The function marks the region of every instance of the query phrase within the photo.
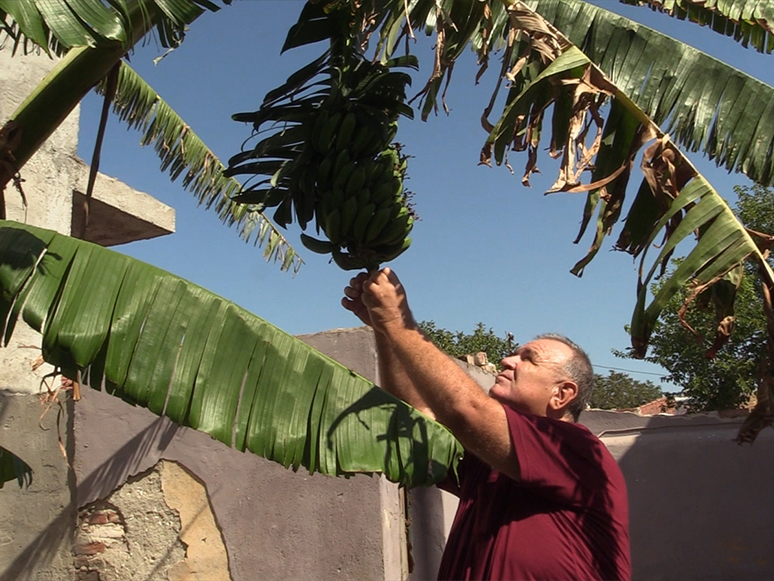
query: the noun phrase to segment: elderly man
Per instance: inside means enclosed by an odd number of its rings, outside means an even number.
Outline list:
[[[590,394],[594,374],[587,356],[576,344],[559,335],[544,335],[520,347],[517,352],[502,361],[503,371],[498,374],[489,395],[420,331],[408,306],[405,290],[395,274],[388,267],[379,272],[358,274],[345,289],[342,305],[375,330],[383,388],[447,426],[466,449],[459,467],[459,481],[451,478],[440,486],[461,497],[440,567],[439,579],[521,579],[552,580],[629,579],[630,573],[627,496],[625,482],[618,466],[603,444],[584,427],[575,423]]]

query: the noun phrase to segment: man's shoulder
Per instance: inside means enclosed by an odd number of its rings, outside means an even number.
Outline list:
[[[536,428],[536,434],[548,437],[573,437],[600,442],[599,438],[592,433],[585,425],[575,422],[540,416],[515,409],[505,405],[503,406],[512,429],[518,428],[521,425],[527,425]]]

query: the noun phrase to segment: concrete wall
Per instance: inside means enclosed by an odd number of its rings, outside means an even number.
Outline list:
[[[27,395],[0,395],[0,443],[26,461],[33,470],[33,480],[29,487],[19,488],[15,481],[7,483],[0,492],[0,565],[0,581],[60,581],[69,579],[72,565],[71,550],[76,517],[74,498],[75,481],[67,463],[73,451],[72,424],[72,402],[65,403],[61,409],[56,404],[44,414],[47,406],[36,397]],[[59,437],[63,443],[60,450]]]
[[[42,363],[40,356],[40,336],[20,321],[10,344],[0,349],[0,444],[26,461],[34,471],[31,486],[20,490],[13,481],[0,491],[0,514],[5,515],[0,524],[0,580],[62,580],[74,578],[72,550],[78,514],[75,502],[75,478],[70,466],[74,458],[73,405],[66,389],[61,389],[61,377],[54,377],[52,367]],[[20,171],[24,197],[10,184],[5,191],[8,219],[71,234],[73,219],[83,212],[80,200],[86,189],[88,166],[76,157],[80,113],[77,107]],[[106,245],[165,234],[174,230],[174,210],[148,196],[102,174],[98,174],[91,223],[85,239]],[[0,125],[8,119],[36,85],[53,67],[56,62],[44,55],[11,55],[10,46],[0,47]]]
[[[744,418],[724,419],[715,414],[687,416],[661,416],[641,417],[634,414],[594,410],[582,413],[581,422],[600,437],[619,463],[627,483],[629,498],[632,565],[634,581],[726,580],[766,580],[774,578],[774,556],[771,529],[774,518],[774,505],[770,492],[774,476],[774,430],[764,430],[753,445],[738,446],[734,440]],[[414,541],[416,566],[414,580],[434,578],[439,563],[444,542],[457,505],[456,498],[444,492],[431,489],[412,492],[417,507],[412,513],[412,539],[421,536],[421,542]]]
[[[238,452],[200,432],[176,426],[143,409],[130,407],[122,400],[87,389],[76,407],[74,417],[77,506],[82,507],[108,497],[119,487],[156,466],[161,459],[178,463],[202,483],[226,547],[231,580],[242,581],[283,579],[306,580],[349,579],[355,580],[402,579],[405,540],[399,488],[378,477],[360,476],[349,479],[310,475],[302,469],[297,473],[253,455]],[[363,328],[304,337],[306,341],[371,380],[375,380],[376,361],[372,335]],[[189,557],[195,551],[189,544]]]
[[[753,445],[738,446],[734,440],[743,419],[722,419],[715,415],[638,417],[631,414],[612,414],[608,412],[587,413],[586,421],[592,430],[601,433],[601,437],[618,461],[626,478],[630,500],[632,559],[634,580],[761,580],[774,578],[774,544],[771,539],[774,507],[770,491],[774,476],[774,430],[763,431]],[[608,425],[599,430],[601,423]]]
[[[19,324],[10,347],[0,349],[0,417],[2,421],[1,444],[29,463],[33,471],[33,483],[21,491],[13,481],[0,490],[0,514],[4,515],[0,528],[0,580],[67,580],[71,563],[70,551],[76,516],[73,499],[74,481],[67,463],[72,454],[71,403],[61,408],[55,403],[40,421],[44,408],[37,394],[46,392],[43,381],[52,370],[49,365],[38,365],[40,337],[25,325]],[[34,224],[69,233],[72,186],[76,178],[69,163],[77,150],[78,114],[77,109],[58,129],[24,168],[22,185],[29,207],[24,209],[21,195],[10,185],[5,189],[8,219]],[[0,49],[0,124],[6,120],[53,65],[53,60],[40,56],[18,56],[10,58],[9,47]],[[54,390],[60,382],[50,379],[47,385]],[[60,435],[68,458],[64,458],[59,443]],[[57,416],[61,413],[58,427]]]

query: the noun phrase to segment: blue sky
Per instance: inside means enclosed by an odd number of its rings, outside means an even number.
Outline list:
[[[430,117],[427,122],[402,120],[397,138],[410,156],[407,187],[416,193],[415,204],[421,220],[414,226],[412,247],[391,265],[407,287],[411,306],[418,320],[433,320],[438,327],[469,332],[481,321],[501,336],[510,331],[520,343],[543,331],[567,334],[587,350],[599,374],[616,367],[631,370],[633,378],[658,381],[661,368],[644,362],[617,359],[610,351],[630,345],[625,329],[635,304],[637,268],[628,254],[610,251],[616,232],[579,279],[568,272],[590,246],[590,231],[578,245],[574,243],[586,194],[542,194],[555,178],[546,154],[538,162],[544,173],[532,178],[532,189],[519,183],[525,159],[513,155],[514,176],[504,167],[487,168],[476,164],[485,136],[478,120],[495,83],[491,73],[475,86],[475,56],[469,52],[457,63],[447,101],[452,112]],[[110,118],[100,170],[154,196],[177,210],[177,232],[170,236],[121,246],[115,249],[186,278],[238,304],[293,335],[356,326],[360,323],[338,304],[350,274],[303,248],[298,239],[300,230],[292,224],[286,234],[306,262],[297,276],[280,272],[278,265],[265,262],[259,249],[243,241],[161,171],[153,150],[139,147],[139,134]],[[266,92],[282,83],[288,75],[320,54],[321,45],[279,53],[287,30],[296,20],[303,3],[295,0],[240,0],[215,14],[206,14],[194,22],[183,46],[154,65],[160,49],[152,42],[134,52],[130,62],[225,163],[250,135],[250,127],[230,120],[233,113],[257,110]],[[711,31],[640,8],[626,6],[612,0],[596,0],[600,4],[707,51],[770,84],[774,84],[774,56],[754,53]],[[91,93],[82,104],[79,156],[90,159],[101,101]],[[733,202],[732,186],[750,183],[742,174],[729,175],[695,155],[691,159],[721,193]],[[413,89],[420,89],[432,63],[431,43],[422,39],[416,46],[421,66]]]

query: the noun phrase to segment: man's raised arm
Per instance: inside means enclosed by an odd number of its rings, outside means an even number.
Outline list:
[[[436,347],[418,327],[409,308],[405,291],[398,278],[388,267],[361,282],[360,303],[367,307],[370,324],[378,335],[383,335],[392,352],[391,357],[400,364],[401,373],[410,379],[410,383],[417,396],[432,410],[436,419],[448,427],[465,448],[493,467],[515,479],[519,478],[518,462],[511,440],[505,411],[501,404],[491,398],[445,353]]]
[[[418,410],[434,419],[435,415],[430,407],[421,396],[394,351],[389,339],[382,333],[375,331],[375,339],[378,355],[378,361],[381,387],[387,392],[404,401]],[[368,310],[362,301],[362,286],[368,279],[368,274],[362,272],[350,280],[350,284],[344,290],[344,297],[342,301],[342,306],[353,313],[365,324],[373,328]]]

